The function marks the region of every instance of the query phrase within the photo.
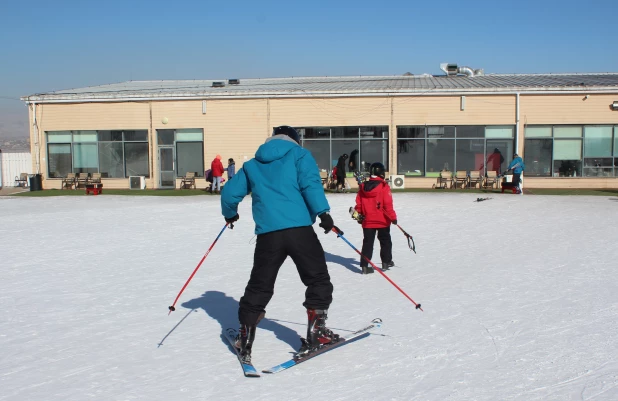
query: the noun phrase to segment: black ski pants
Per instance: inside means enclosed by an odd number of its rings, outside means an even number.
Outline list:
[[[333,286],[331,282],[326,263],[324,251],[318,238],[312,226],[306,226],[282,230],[258,235],[254,255],[254,262],[250,278],[245,290],[244,296],[240,299],[239,312],[239,320],[241,324],[254,325],[258,323],[273,295],[276,278],[280,268],[289,255],[295,264],[301,280],[306,287],[304,306],[308,309],[328,309],[332,301]]]
[[[370,261],[373,254],[373,250],[376,233],[377,231],[377,236],[380,243],[380,258],[383,263],[387,263],[392,261],[392,242],[390,232],[390,226],[382,228],[363,228],[363,232],[364,238],[363,237],[362,255],[366,256]],[[360,265],[365,267],[369,265],[366,259],[361,257]]]
[[[512,184],[514,187],[518,187],[520,183],[521,178],[521,173],[514,173],[513,176],[512,180]]]

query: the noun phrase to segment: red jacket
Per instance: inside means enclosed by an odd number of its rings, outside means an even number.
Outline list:
[[[389,226],[393,220],[397,220],[397,216],[393,208],[392,194],[389,186],[381,177],[371,177],[369,181],[364,182],[360,187],[356,199],[356,203],[355,210],[366,217],[362,223],[362,228],[383,228]]]
[[[211,164],[212,176],[215,177],[222,177],[224,170],[223,164],[222,163],[220,159],[215,158],[212,162]]]

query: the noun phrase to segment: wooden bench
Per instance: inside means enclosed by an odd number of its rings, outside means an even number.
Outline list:
[[[195,177],[195,173],[193,172],[187,172],[185,176],[183,177],[182,178],[180,186],[180,189],[190,189],[192,186],[195,190],[196,188]]]
[[[76,177],[75,173],[68,173],[66,178],[63,178],[62,183],[62,188],[60,189],[75,189],[76,183]]]
[[[17,187],[28,187],[28,174],[26,173],[20,173],[20,175],[15,177],[15,182],[14,186]]]

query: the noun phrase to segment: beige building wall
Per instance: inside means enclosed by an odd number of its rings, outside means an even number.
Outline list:
[[[271,133],[272,127],[281,125],[306,126],[389,125],[390,139],[390,171],[396,166],[396,127],[406,125],[515,125],[517,121],[517,98],[515,94],[497,95],[466,95],[462,110],[462,96],[389,96],[369,97],[244,99],[156,101],[108,103],[47,104],[37,105],[38,139],[33,128],[31,107],[31,141],[33,148],[33,171],[37,171],[37,160],[44,179],[43,188],[60,188],[61,179],[47,179],[45,132],[63,130],[140,129],[149,130],[151,175],[147,182],[147,188],[158,188],[159,173],[156,129],[202,128],[204,132],[205,170],[218,153],[226,167],[228,158],[235,158],[237,170],[243,162],[253,157],[257,149]],[[616,95],[574,94],[570,95],[520,95],[518,151],[523,154],[525,124],[618,124],[618,112],[610,109],[609,105],[616,99]],[[618,179],[527,178],[525,188],[579,187],[584,188],[618,188]],[[408,178],[404,179],[406,187],[431,187],[435,178]],[[128,179],[105,179],[105,188],[128,188]],[[198,178],[198,187],[205,188],[206,181]],[[354,180],[347,180],[354,186]]]

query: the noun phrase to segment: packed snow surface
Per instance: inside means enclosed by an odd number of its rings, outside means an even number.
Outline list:
[[[358,254],[343,240],[314,226],[323,245],[335,291],[327,325],[344,336],[366,325],[372,318],[381,317],[385,325],[371,336],[283,372],[252,379],[244,378],[239,363],[222,334],[227,327],[237,327],[237,307],[250,273],[255,242],[249,197],[239,206],[240,219],[234,228],[225,230],[178,301],[176,311],[168,315],[167,309],[225,224],[220,212],[219,197],[128,197],[119,196],[0,198],[0,400],[555,400],[618,400],[618,197],[493,195],[493,199],[475,203],[478,193],[398,193],[393,196],[399,224],[415,238],[417,254],[409,250],[404,236],[394,225],[391,230],[396,267],[385,273],[423,308],[423,313],[380,274],[361,275]],[[300,345],[299,336],[305,334],[304,288],[290,259],[283,266],[265,319],[259,325],[252,358],[258,371],[282,362]],[[329,194],[331,213],[347,240],[360,250],[363,230],[347,213],[354,200],[354,194]],[[372,261],[380,264],[377,240]]]

